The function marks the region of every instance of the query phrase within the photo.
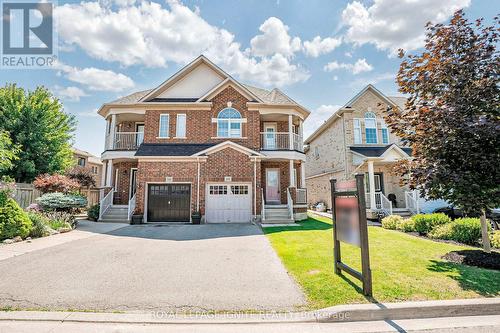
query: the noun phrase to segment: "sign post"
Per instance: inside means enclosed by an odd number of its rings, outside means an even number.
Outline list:
[[[366,208],[364,184],[364,174],[356,174],[355,180],[342,182],[337,183],[336,179],[330,179],[331,187],[333,234],[334,246],[334,270],[335,274],[340,274],[344,271],[354,277],[362,281],[363,289],[363,294],[367,296],[372,296],[372,281],[369,257],[368,234],[366,214]],[[360,247],[361,251],[362,272],[358,272],[341,261],[341,242],[348,243]]]

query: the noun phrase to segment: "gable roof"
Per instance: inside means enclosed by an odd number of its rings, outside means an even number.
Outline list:
[[[256,151],[231,141],[225,141],[218,144],[212,146],[208,148],[193,155],[196,156],[209,155],[217,152],[224,149],[229,148],[230,148],[245,154],[249,156],[264,156],[264,155]]]
[[[367,146],[360,146],[350,147],[351,151],[365,157],[381,157],[385,155],[389,151],[393,149],[404,152],[405,155],[411,156],[411,148],[404,147],[400,147],[395,144],[391,144],[386,146],[377,146],[373,147]]]

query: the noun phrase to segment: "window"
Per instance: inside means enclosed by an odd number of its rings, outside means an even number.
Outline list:
[[[92,166],[91,170],[92,168],[92,173],[97,174],[98,173],[98,169],[97,166]]]
[[[375,114],[372,112],[366,112],[365,115],[365,129],[366,143],[371,144],[376,144],[377,142],[377,135],[376,118]]]
[[[176,137],[179,138],[185,138],[186,136],[186,114],[177,114],[176,129]]]
[[[375,192],[379,192],[382,190],[381,183],[381,174],[374,174],[375,190]],[[368,173],[366,173],[365,176],[365,187],[366,193],[368,193],[370,192],[370,188],[369,183],[370,182]]]
[[[231,191],[233,195],[244,195],[248,194],[248,185],[232,185],[231,187]]]
[[[160,115],[159,128],[159,137],[162,138],[168,138],[169,136],[169,115],[167,114],[162,114]]]
[[[362,142],[361,128],[361,124],[360,119],[353,119],[354,133],[354,143],[357,144],[361,144]]]
[[[314,155],[316,159],[318,159],[320,155],[319,152],[319,148],[317,145],[314,149]]]
[[[85,167],[86,162],[85,158],[79,157],[78,158],[77,164],[82,167]]]
[[[232,108],[226,108],[219,112],[217,120],[217,137],[242,137],[241,124],[242,122],[241,115],[236,109]]]
[[[210,185],[209,190],[209,194],[214,195],[226,195],[227,193],[227,186],[225,185]]]
[[[389,135],[387,126],[384,121],[383,123],[382,121],[381,125],[382,141],[383,144],[388,144],[389,142]]]

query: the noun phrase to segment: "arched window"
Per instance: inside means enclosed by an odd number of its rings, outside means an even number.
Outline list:
[[[242,135],[241,127],[242,119],[241,114],[234,108],[229,107],[220,111],[217,118],[217,137],[241,137]]]
[[[377,132],[376,117],[375,113],[371,112],[366,112],[365,115],[365,133],[366,143],[369,144],[376,144],[377,142]]]

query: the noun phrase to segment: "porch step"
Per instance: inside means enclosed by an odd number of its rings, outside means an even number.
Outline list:
[[[412,214],[408,209],[402,208],[393,208],[392,212],[394,216],[395,215],[398,215],[404,217],[411,217],[412,215]]]
[[[296,222],[292,219],[267,219],[262,222],[264,224],[289,224],[294,223]]]
[[[99,221],[102,222],[115,222],[128,223],[128,206],[120,205],[113,205],[108,208]]]
[[[266,210],[269,209],[286,209],[289,207],[285,204],[265,204],[265,208]]]

